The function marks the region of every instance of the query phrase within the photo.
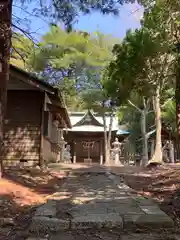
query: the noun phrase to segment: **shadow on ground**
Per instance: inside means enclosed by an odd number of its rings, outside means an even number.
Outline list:
[[[56,189],[56,187],[61,185],[63,181],[63,178],[66,177],[66,173],[61,171],[56,172],[45,170],[38,169],[34,168],[21,168],[23,169],[18,168],[14,168],[12,169],[8,169],[5,171],[4,178],[10,181],[21,185],[30,189],[34,192],[38,194],[43,194],[45,195],[54,193]]]
[[[121,220],[121,215],[123,215],[123,224],[131,224],[130,221],[124,221],[124,215],[134,216],[139,215],[143,220],[145,214],[139,206],[139,204],[129,195],[123,190],[119,189],[112,183],[112,179],[109,179],[104,173],[105,169],[95,166],[84,166],[73,166],[72,172],[68,177],[63,186],[50,199],[57,200],[55,205],[56,211],[52,210],[54,201],[49,201],[50,206],[49,211],[43,209],[35,216],[44,216],[44,212],[47,221],[43,223],[39,229],[43,230],[43,232],[47,233],[49,232],[52,218],[57,219],[57,226],[54,220],[53,225],[54,223],[53,230],[56,232],[60,231],[59,224],[66,224],[70,223],[71,229],[67,239],[89,239],[93,240],[100,239],[121,239],[124,229],[128,230],[129,228],[131,233],[137,231],[137,225],[144,224],[142,220],[136,224],[128,225],[127,228],[122,228],[122,221],[118,222],[117,217]],[[85,231],[79,230],[76,224],[78,218],[83,221],[84,220],[91,224],[91,229]],[[106,216],[111,217],[110,224],[112,224],[113,220],[116,225],[104,226],[100,229],[98,229],[101,223],[106,220]],[[162,229],[158,228],[157,231],[159,235],[157,239],[169,239],[161,233]],[[155,221],[154,226],[152,222],[152,228],[145,229],[146,233],[151,233],[151,230],[157,227],[157,221]],[[34,224],[35,231],[37,229],[37,224],[41,224],[37,218]],[[55,234],[50,239],[57,239],[61,235]],[[138,202],[145,201],[139,195]],[[66,221],[58,222],[58,219]],[[96,222],[91,221],[96,218]],[[143,228],[138,228],[139,232]],[[129,193],[131,193],[131,189],[129,189]],[[100,220],[100,216],[104,220]],[[164,229],[166,228],[164,224]],[[147,201],[151,199],[147,199]]]
[[[138,170],[135,168],[133,173],[132,168],[130,171],[126,172],[118,167],[113,169],[112,170],[118,174],[123,174],[126,183],[132,188],[137,191],[138,194],[142,196],[149,196],[155,200],[163,211],[167,213],[174,221],[179,228],[180,224],[180,166],[176,165],[170,166],[172,165],[168,165],[163,168],[155,169],[140,169]]]
[[[99,200],[111,201],[114,196],[114,190],[108,178],[100,180],[99,175],[103,176],[102,172],[105,170],[97,166],[77,165],[72,167],[61,165],[63,166],[53,167],[54,176],[48,173],[40,173],[39,170],[34,172],[25,170],[19,171],[11,171],[6,173],[6,178],[0,182],[0,209],[1,217],[11,217],[15,219],[15,226],[9,227],[13,230],[11,234],[16,234],[16,239],[25,239],[19,235],[27,235],[26,228],[34,213],[35,208],[36,208],[45,202],[48,198],[53,199],[57,199],[57,208],[56,217],[66,219],[72,218],[72,214],[76,214],[77,206],[81,208],[82,210],[87,208],[87,201],[91,201],[91,209],[87,210],[96,209],[104,211],[96,201]],[[123,175],[126,183],[136,190],[140,195],[151,196],[157,201],[157,199],[155,191],[157,191],[158,199],[164,194],[164,198],[158,202],[164,211],[175,219],[176,215],[180,216],[180,195],[177,197],[179,190],[179,183],[177,184],[180,178],[180,170],[170,169],[171,170],[146,171],[134,169],[135,174],[133,173],[133,169],[131,168],[126,176],[125,169]],[[71,170],[72,174],[66,178],[65,181],[58,177],[59,170],[67,172]],[[176,184],[176,190],[168,189],[168,195],[162,186],[162,182],[166,182],[165,186]],[[90,235],[92,240],[101,238],[105,239],[102,235],[96,236],[97,232],[92,232]],[[115,236],[118,238],[119,231],[107,234],[109,234],[109,239],[116,239]],[[167,201],[169,194],[173,194],[173,198]],[[64,184],[69,181],[72,183],[70,187]],[[176,207],[172,206],[174,200],[176,203]],[[58,194],[53,195],[53,193],[58,191]],[[116,173],[118,172],[118,168],[116,168]],[[93,174],[93,180],[90,178]],[[21,233],[17,236],[19,230]],[[7,239],[13,239],[8,236]],[[122,167],[120,173],[122,175]],[[94,186],[96,186],[96,190],[94,190]],[[68,211],[72,208],[72,212]],[[81,239],[86,239],[85,236]],[[129,203],[131,206],[131,199]],[[78,191],[76,191],[78,185]],[[21,228],[18,230],[18,226]]]
[[[53,194],[56,190],[57,186],[60,187],[63,182],[63,173],[51,173],[51,175],[48,171],[44,171],[35,168],[27,169],[12,168],[10,169],[6,169],[4,176],[0,181],[0,239],[17,239],[21,239],[19,234],[26,235],[26,228],[29,224],[36,208],[42,204],[46,201],[49,195]],[[17,238],[11,238],[10,235],[17,236]]]
[[[0,239],[7,240],[13,239],[16,240],[21,240],[25,239],[29,236],[28,229],[29,226],[31,222],[32,216],[34,215],[35,209],[39,206],[41,206],[39,204],[27,205],[22,205],[22,206],[18,203],[17,203],[15,197],[14,199],[14,195],[9,193],[10,194],[0,194]]]

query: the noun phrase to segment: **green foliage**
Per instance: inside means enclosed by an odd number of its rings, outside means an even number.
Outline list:
[[[13,49],[11,62],[17,66],[36,73],[40,77],[46,81],[48,81],[60,88],[64,95],[67,106],[72,110],[81,110],[85,105],[81,97],[81,93],[82,91],[84,96],[86,90],[91,89],[101,89],[101,82],[102,72],[105,66],[109,63],[112,58],[112,50],[114,43],[120,41],[118,40],[104,35],[99,32],[96,32],[90,35],[90,34],[84,32],[80,32],[73,31],[69,33],[56,26],[53,25],[47,33],[43,36],[39,46],[34,47],[33,43],[27,38],[20,34],[14,33],[13,38]]]
[[[150,12],[145,13],[143,24],[141,29],[137,30],[134,32],[128,31],[125,38],[122,43],[114,46],[113,52],[115,56],[113,61],[109,65],[106,71],[106,77],[104,78],[103,85],[109,95],[117,99],[121,103],[129,97],[131,90],[135,89],[139,94],[146,96],[152,96],[158,84],[162,90],[167,89],[167,83],[173,82],[174,62],[174,58],[170,46],[169,42],[167,41],[166,30],[161,26],[155,34],[155,25],[157,25],[158,15],[160,10],[157,7],[154,11],[154,9]]]
[[[40,47],[36,53],[36,57],[33,60],[33,65],[36,70],[39,71],[45,70],[47,68],[52,71],[59,72],[58,77],[59,78],[67,76],[79,77],[83,71],[87,67],[95,67],[100,68],[104,67],[111,58],[111,50],[110,45],[106,46],[102,44],[102,38],[106,39],[102,34],[98,33],[92,37],[83,33],[75,31],[68,33],[56,26],[52,26],[50,30],[43,38],[40,44]]]
[[[112,58],[112,49],[113,45],[116,40],[97,32],[91,35],[83,32],[77,32],[75,31],[68,33],[56,26],[52,26],[49,32],[44,35],[39,47],[36,51],[35,57],[32,58],[32,65],[36,72],[45,79],[50,79],[50,81],[60,88],[64,94],[68,107],[77,109],[78,103],[79,101],[80,110],[83,106],[81,96],[81,92],[83,92],[82,98],[83,97],[85,90],[100,89],[101,87],[101,78],[104,67],[109,63]]]
[[[107,108],[103,107],[103,103],[106,99],[105,94],[104,96],[103,90],[99,88],[99,89],[92,88],[90,89],[84,90],[81,94],[81,98],[84,103],[84,107],[87,109],[91,109],[96,112],[103,113],[107,112]]]
[[[36,14],[40,14],[51,19],[56,22],[60,20],[62,22],[65,24],[67,31],[71,31],[73,27],[73,24],[78,21],[79,16],[83,14],[90,14],[94,12],[98,11],[104,15],[110,14],[117,15],[119,14],[120,9],[123,4],[128,3],[133,3],[136,1],[134,0],[102,0],[104,1],[98,0],[65,0],[67,1],[61,0],[51,0],[49,6],[48,6],[46,1],[40,1],[38,5],[36,0],[36,5],[38,6],[35,10]],[[22,1],[25,2],[25,0]]]
[[[162,113],[162,116],[165,123],[165,125],[170,126],[173,134],[175,134],[176,128],[176,104],[174,99],[171,99],[167,104],[164,109]]]
[[[146,62],[146,59],[153,56],[157,51],[156,44],[152,40],[151,36],[147,29],[141,29],[134,32],[128,31],[126,36],[122,43],[114,46],[113,52],[115,56],[115,60],[112,61],[108,67],[106,74],[106,76],[103,81],[103,85],[106,90],[110,96],[117,98],[120,103],[127,99],[130,94],[132,89],[134,89],[138,86],[137,91],[141,92],[145,89],[149,88],[149,82],[145,81],[148,77],[148,73],[147,68],[149,67]]]
[[[18,67],[24,69],[29,70],[31,69],[31,65],[30,62],[32,58],[35,51],[34,43],[29,39],[23,35],[15,32],[13,32],[12,39],[12,43],[11,56],[10,63]]]
[[[175,97],[175,93],[174,89],[170,89],[166,92],[165,96],[166,100],[165,100],[163,105],[162,106],[162,118],[165,125],[166,126],[171,129],[171,133],[172,132],[174,136],[176,132],[176,106]]]

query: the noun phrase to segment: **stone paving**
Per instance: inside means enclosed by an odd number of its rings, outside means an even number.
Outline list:
[[[100,232],[96,231],[90,232],[88,231],[84,232],[78,231],[74,232],[70,231],[68,232],[61,232],[55,233],[45,237],[29,237],[27,240],[74,240],[180,240],[180,235],[171,235],[165,234],[161,235],[156,233],[157,234],[148,233],[150,234],[136,234],[132,233],[128,234],[120,234],[117,232],[111,231],[113,232],[102,231]]]
[[[88,231],[92,229],[103,233],[104,229],[118,229],[118,233],[126,231],[131,232],[136,232],[138,228],[142,231],[166,229],[173,227],[173,221],[154,203],[152,199],[137,196],[134,190],[128,187],[123,181],[123,179],[109,172],[104,168],[92,168],[94,167],[81,171],[75,170],[70,173],[63,186],[51,197],[53,198],[46,203],[38,208],[33,218],[30,228],[32,232],[42,232],[47,233],[51,231],[56,232],[65,230],[68,231]],[[115,238],[111,236],[108,238],[93,237],[90,239],[110,239],[135,240],[132,238]],[[65,240],[78,239],[72,236],[72,238],[60,238]],[[55,235],[51,239],[60,239]],[[79,235],[79,240],[82,238]]]

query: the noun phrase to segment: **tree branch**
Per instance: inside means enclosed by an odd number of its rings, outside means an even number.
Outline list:
[[[29,33],[23,29],[19,27],[14,24],[12,24],[12,28],[13,27],[17,29],[25,35],[28,39],[32,41],[34,45],[38,46],[37,42],[36,44],[33,38],[30,33]]]
[[[143,102],[144,110],[146,110],[147,106],[146,101],[144,96],[143,98]]]
[[[21,11],[25,11],[23,12],[27,14],[30,16],[35,17],[40,19],[49,25],[49,22],[43,18],[39,16],[41,15],[39,13],[39,15],[31,13],[25,9],[23,7],[19,6],[13,4],[13,8],[17,8],[21,10]],[[16,17],[18,16],[13,15]]]
[[[146,138],[148,139],[156,130],[157,129],[153,129],[153,130],[147,133],[146,134]]]
[[[172,100],[174,97],[169,98],[161,107],[162,107],[162,108],[166,106],[167,103],[168,105],[168,102]]]
[[[21,56],[21,53],[17,51],[17,49],[12,46],[12,48],[20,57],[24,64],[25,66],[25,60],[23,56],[22,54]]]
[[[135,109],[142,113],[142,110],[139,108],[129,100],[128,99],[128,103],[135,108],[137,108]]]
[[[155,110],[151,110],[146,113],[148,114],[155,112],[153,111]]]

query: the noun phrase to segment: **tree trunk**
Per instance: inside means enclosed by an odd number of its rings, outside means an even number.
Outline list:
[[[145,166],[148,162],[148,139],[146,135],[146,111],[144,110],[142,110],[141,115],[141,128],[142,138],[143,154],[142,165]]]
[[[161,114],[160,97],[160,88],[161,87],[157,86],[155,98],[154,96],[154,101],[155,107],[154,105],[155,110],[155,114],[156,130],[156,141],[155,150],[154,154],[152,158],[149,162],[150,163],[156,163],[161,164],[163,159],[162,155],[162,146],[161,131],[162,127],[161,118]]]
[[[111,112],[110,115],[110,120],[109,127],[108,136],[107,143],[109,151],[110,151],[111,147],[111,143],[112,133],[113,117],[113,112]]]
[[[3,169],[3,162],[4,148],[3,143],[5,115],[6,106],[7,100],[7,85],[9,78],[9,61],[10,57],[11,39],[11,29],[12,9],[12,0],[4,0],[2,4],[0,1],[0,168],[0,172],[2,177]]]
[[[103,118],[104,132],[104,150],[105,160],[105,164],[108,165],[110,164],[110,154],[108,150],[108,143],[107,132],[106,117],[104,112],[103,114]]]
[[[176,160],[180,160],[180,55],[178,58],[177,68],[176,77],[176,88],[175,92],[176,106],[176,130],[177,128],[176,133]]]
[[[143,98],[143,109],[140,108],[134,104],[130,101],[129,100],[130,105],[134,107],[140,114],[141,118],[140,122],[141,126],[142,143],[142,148],[143,146],[142,153],[142,159],[141,163],[143,166],[147,164],[148,162],[148,138],[149,138],[147,133],[146,130],[146,122],[148,111],[147,101],[146,101],[144,97]]]
[[[175,164],[173,163],[175,163],[174,154],[174,146],[172,141],[170,139],[169,146],[169,155],[171,163]]]

